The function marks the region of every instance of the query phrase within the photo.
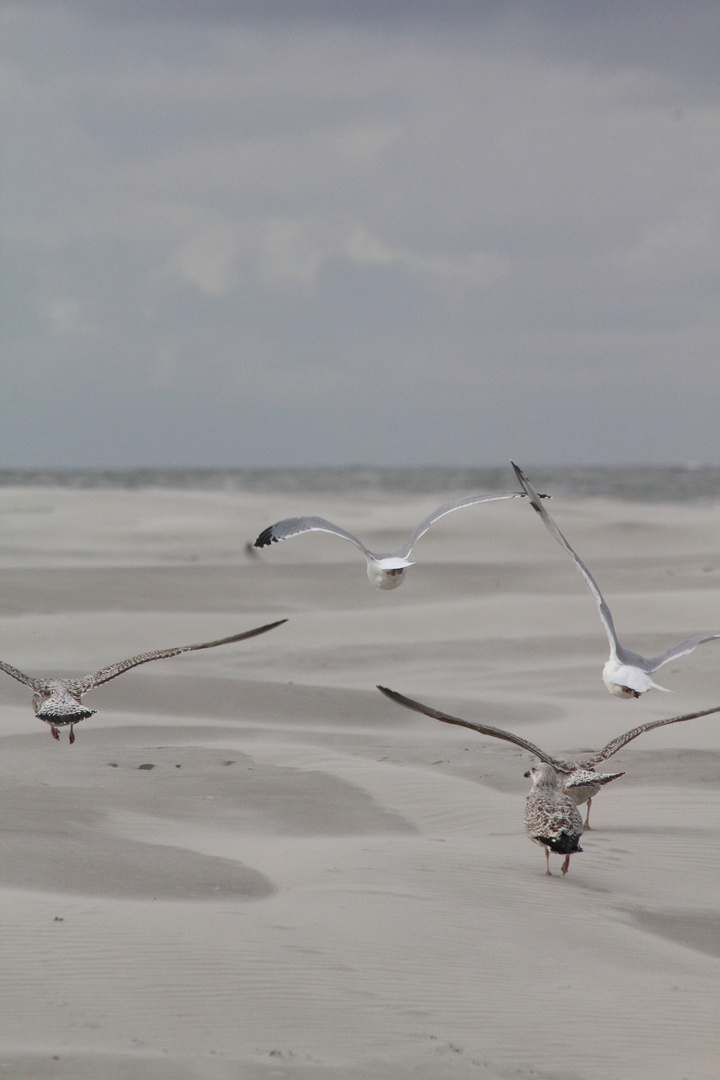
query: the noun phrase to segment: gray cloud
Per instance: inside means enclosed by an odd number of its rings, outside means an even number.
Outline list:
[[[717,140],[720,114],[716,84],[707,72],[709,4],[658,4],[652,19],[637,5],[536,5],[394,4],[392,26],[372,4],[193,4],[23,4],[3,5],[6,162],[3,229],[7,251],[3,360],[5,385],[0,450],[6,465],[498,462],[510,455],[544,462],[717,460]]]
[[[384,30],[470,38],[473,44],[479,37],[500,48],[528,48],[536,54],[548,54],[563,62],[582,56],[597,64],[673,68],[693,77],[700,71],[712,79],[717,73],[717,40],[720,18],[715,0],[652,0],[619,5],[615,0],[596,0],[591,4],[580,4],[575,0],[546,0],[541,6],[531,0],[392,0],[260,0],[126,0],[122,5],[110,0],[65,0],[64,6],[100,24],[127,24],[133,22],[220,24],[255,26],[321,26],[363,28],[376,32]],[[54,0],[25,0],[25,6],[61,6]],[[18,6],[2,0],[0,8]]]

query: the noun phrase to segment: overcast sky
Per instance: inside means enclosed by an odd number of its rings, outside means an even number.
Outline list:
[[[80,0],[0,3],[3,114],[2,229],[4,242],[0,467],[499,464],[512,456],[527,464],[720,463],[719,48],[720,8],[715,0],[454,3],[450,0],[254,0]]]

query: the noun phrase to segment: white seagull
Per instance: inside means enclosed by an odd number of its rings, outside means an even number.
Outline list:
[[[371,582],[381,589],[388,590],[396,588],[403,582],[406,570],[415,563],[409,561],[409,557],[415,544],[430,528],[440,518],[458,509],[478,503],[526,497],[524,492],[502,492],[467,497],[460,500],[443,504],[417,525],[406,541],[396,551],[388,553],[372,552],[354,535],[321,517],[313,516],[288,518],[280,521],[262,531],[255,542],[254,547],[259,548],[311,531],[322,531],[331,533],[349,541],[361,550],[367,562],[367,573]],[[537,498],[547,498],[540,494]]]
[[[571,854],[583,852],[578,843],[583,831],[582,818],[573,800],[559,788],[557,775],[553,767],[545,762],[541,762],[524,775],[532,777],[533,786],[527,798],[524,819],[526,835],[535,843],[545,848],[546,857],[546,874],[550,877],[549,856],[551,851],[566,855],[561,868],[563,876],[568,872]]]
[[[59,678],[39,678],[28,676],[7,663],[0,660],[0,668],[35,691],[32,704],[36,716],[50,726],[53,738],[59,740],[58,727],[70,725],[69,740],[71,744],[75,741],[74,728],[75,724],[93,715],[96,711],[83,706],[81,698],[89,691],[134,667],[151,661],[175,656],[184,652],[211,648],[253,637],[271,630],[287,621],[283,619],[236,635],[209,642],[146,652],[109,666],[79,679]]]
[[[647,722],[626,732],[612,740],[602,749],[576,761],[568,761],[554,757],[522,737],[486,724],[470,722],[433,708],[382,686],[377,686],[379,690],[388,698],[403,706],[448,724],[460,726],[509,742],[528,751],[553,768],[557,774],[559,789],[571,797],[576,805],[588,804],[584,830],[590,830],[589,815],[592,799],[604,785],[624,775],[624,772],[609,774],[595,773],[595,767],[613,756],[623,747],[645,732],[659,727],[686,721],[711,714],[720,711],[720,706],[675,717]],[[524,776],[530,777],[529,770]]]
[[[643,693],[652,688],[667,692],[672,692],[653,681],[651,674],[670,661],[691,652],[700,644],[720,637],[720,630],[705,633],[680,642],[661,655],[647,658],[626,649],[619,642],[610,611],[593,576],[561,532],[540,501],[540,497],[522,471],[515,463],[511,462],[518,478],[533,507],[550,533],[571,557],[597,604],[601,621],[605,630],[610,647],[610,655],[603,669],[603,680],[608,690],[615,696],[626,698],[637,698]]]

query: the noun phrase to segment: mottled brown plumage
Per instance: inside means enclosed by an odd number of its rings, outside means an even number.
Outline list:
[[[522,737],[487,724],[475,723],[445,713],[382,686],[377,687],[387,697],[399,704],[445,723],[464,727],[509,742],[526,750],[553,767],[558,775],[558,786],[570,796],[577,805],[588,803],[585,830],[589,829],[589,813],[592,799],[604,785],[626,773],[603,774],[595,772],[595,766],[611,757],[627,744],[645,732],[655,728],[694,719],[720,711],[720,706],[675,717],[647,722],[628,731],[612,740],[600,750],[584,758],[574,761],[566,761],[552,756]]]
[[[74,725],[94,714],[96,710],[89,709],[82,704],[82,696],[99,685],[115,678],[129,669],[151,661],[176,656],[180,653],[216,647],[256,636],[283,624],[288,620],[283,619],[242,633],[214,641],[146,652],[108,666],[79,679],[36,678],[26,675],[6,662],[0,661],[0,668],[35,691],[33,698],[33,708],[36,716],[50,726],[53,738],[59,739],[58,727],[70,726],[69,742],[75,742]]]
[[[568,872],[571,854],[583,852],[578,843],[583,831],[582,818],[573,800],[559,788],[557,775],[553,767],[545,762],[540,762],[524,775],[532,777],[533,787],[527,798],[524,819],[526,835],[535,843],[545,848],[546,856],[546,874],[551,876],[549,865],[550,851],[566,855],[561,870],[564,875]]]

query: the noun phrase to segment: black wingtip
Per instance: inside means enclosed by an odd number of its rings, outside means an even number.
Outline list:
[[[511,458],[510,462],[516,474],[518,480],[521,484],[534,510],[539,513],[541,512],[539,505],[536,504],[536,499],[552,498],[548,495],[535,492],[529,480],[517,464]]]
[[[377,684],[377,689],[387,698],[395,703],[418,712],[423,711],[418,707],[418,703],[413,701],[402,694],[387,687]]]
[[[511,460],[511,464],[515,472],[517,478],[523,488],[528,495],[527,486],[529,482],[523,471],[515,462]]]
[[[64,714],[54,714],[51,712],[46,713],[41,709],[34,715],[39,719],[54,727],[61,727],[66,726],[80,722],[96,714],[97,710],[84,708],[84,706],[80,706],[76,711]]]
[[[255,637],[261,634],[276,628],[288,622],[288,618],[283,618],[261,627],[257,629]]]
[[[562,832],[556,837],[547,837],[539,836],[535,838],[545,845],[552,851],[559,854],[570,854],[581,853],[583,850],[579,845],[577,836]]]
[[[267,546],[274,542],[277,542],[277,538],[273,534],[274,526],[270,526],[261,532],[255,541],[252,547],[259,548]]]

